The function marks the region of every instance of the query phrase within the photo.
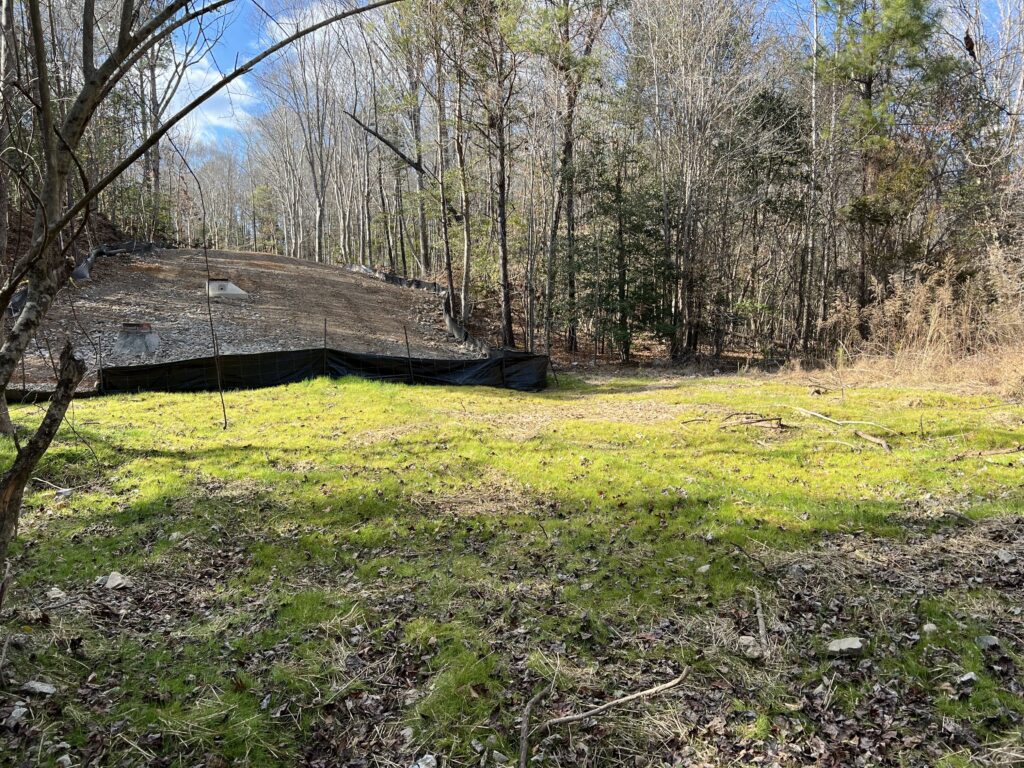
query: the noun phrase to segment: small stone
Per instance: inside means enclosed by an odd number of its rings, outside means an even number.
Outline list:
[[[995,552],[996,558],[1003,564],[1012,564],[1016,560],[1016,556],[1012,553],[1004,549],[1000,549]]]
[[[710,570],[711,566],[710,564],[706,564],[697,568],[697,573],[702,574],[707,574]]]
[[[414,737],[414,729],[407,726],[400,731],[400,734],[405,742],[411,742]]]
[[[106,589],[120,589],[130,586],[131,582],[132,581],[117,571],[113,571],[105,577],[101,577],[101,581],[100,585]]]
[[[786,572],[789,577],[795,580],[801,581],[807,578],[807,571],[805,567],[799,564],[793,564],[788,568]]]
[[[989,651],[994,650],[1000,647],[1000,641],[997,637],[990,635],[985,635],[976,637],[975,641],[978,647],[983,651]]]
[[[169,539],[170,542],[175,542],[179,541],[184,538],[184,534],[180,531],[175,531],[170,534]]]
[[[409,767],[412,768],[437,768],[438,763],[436,757],[431,754],[426,754],[420,758]]]
[[[930,622],[923,625],[921,629],[921,632],[926,635],[933,634],[938,631],[938,626]]]
[[[830,642],[827,648],[829,655],[837,657],[860,655],[864,650],[864,640],[859,637],[848,637],[837,639]]]
[[[739,646],[745,657],[753,660],[762,658],[764,654],[763,650],[756,639],[751,636],[740,636],[738,639]]]
[[[22,690],[32,693],[44,695],[51,695],[55,694],[57,690],[55,686],[49,683],[38,681],[28,681],[22,686]]]
[[[62,768],[70,768],[72,765],[72,760],[70,756],[66,755],[63,755],[56,759],[56,764]]]
[[[976,673],[972,672],[969,672],[960,676],[957,680],[958,685],[965,686],[972,686],[978,682],[978,677]]]
[[[51,600],[59,600],[63,599],[67,597],[66,593],[58,587],[54,586],[47,591],[46,597]]]
[[[28,713],[28,709],[22,706],[15,706],[10,713],[4,722],[6,728],[13,729],[23,720]]]
[[[470,745],[474,752],[478,754],[482,753],[485,748],[483,743],[476,739],[472,739]]]
[[[512,762],[510,758],[501,752],[496,750],[491,751],[491,756],[495,763],[499,765],[508,765]]]

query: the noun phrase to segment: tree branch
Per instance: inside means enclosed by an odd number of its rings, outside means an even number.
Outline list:
[[[346,110],[343,112],[365,131],[371,135],[388,148],[401,160],[420,175],[427,173],[421,163],[411,158],[406,154],[396,145],[373,128],[363,123],[356,115]]]
[[[255,66],[292,43],[341,20],[373,10],[395,4],[402,0],[380,0],[370,4],[336,14],[322,21],[298,31],[287,37],[245,62],[183,107],[166,121],[131,153],[101,179],[50,227],[50,237],[60,231],[72,220],[98,195],[139,159],[174,127],[203,104],[235,80],[251,71]]]

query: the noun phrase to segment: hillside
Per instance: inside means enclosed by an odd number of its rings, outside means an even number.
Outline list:
[[[406,355],[406,331],[412,356],[435,358],[475,357],[474,351],[455,342],[445,332],[437,296],[390,285],[332,266],[263,254],[209,252],[210,273],[213,278],[227,278],[249,294],[246,298],[212,300],[213,321],[223,354],[321,347],[326,319],[328,346],[351,351],[395,355]],[[100,363],[111,366],[210,356],[212,347],[205,292],[207,272],[202,250],[160,250],[153,252],[100,257],[93,268],[91,280],[68,286],[61,294],[26,361],[26,385],[48,385],[53,379],[50,355],[56,356],[68,333],[92,369],[82,388],[93,388]],[[161,342],[152,356],[117,351],[117,339],[123,323],[149,323]]]

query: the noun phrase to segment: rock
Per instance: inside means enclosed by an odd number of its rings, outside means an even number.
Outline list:
[[[412,742],[414,735],[414,729],[407,726],[400,731],[400,734],[405,742]]]
[[[807,578],[807,569],[803,566],[799,564],[792,564],[786,571],[787,576],[795,580],[801,581]]]
[[[978,647],[983,651],[989,651],[997,649],[1000,647],[1000,641],[997,637],[990,635],[977,636],[975,640]]]
[[[764,653],[756,638],[749,636],[740,636],[738,639],[739,646],[745,657],[749,659],[759,659],[763,657]]]
[[[495,763],[499,765],[510,765],[512,761],[510,758],[501,752],[496,750],[491,751],[491,756]]]
[[[827,648],[829,655],[834,657],[857,656],[863,653],[865,647],[864,640],[859,637],[847,637],[834,640],[830,642]]]
[[[22,690],[32,693],[44,695],[51,695],[55,694],[57,690],[55,686],[45,682],[37,681],[29,681],[22,685]]]
[[[923,625],[921,629],[921,632],[926,635],[933,634],[938,631],[938,626],[930,622]]]
[[[978,676],[973,672],[969,672],[957,678],[957,684],[965,687],[972,686],[978,682]]]
[[[99,577],[96,582],[96,585],[108,589],[119,589],[127,587],[131,585],[131,581],[126,577],[117,571],[113,571],[105,577]]]
[[[409,767],[412,768],[437,768],[438,763],[436,757],[431,754],[426,754],[420,758]]]
[[[56,764],[62,768],[70,768],[72,765],[72,760],[70,756],[66,755],[63,755],[56,759]]]
[[[180,531],[175,531],[170,534],[169,539],[170,542],[175,542],[179,541],[184,538],[184,534]]]
[[[711,566],[710,564],[706,564],[697,568],[697,573],[702,574],[707,574],[710,570]]]
[[[67,597],[66,592],[55,586],[47,591],[46,596],[48,599],[55,600],[59,600],[63,599]]]
[[[12,729],[16,728],[19,723],[25,718],[28,713],[28,709],[17,704],[12,710],[4,722],[5,727]]]
[[[1016,556],[1012,553],[1004,549],[1000,549],[995,552],[995,557],[1003,564],[1012,564],[1016,560]]]

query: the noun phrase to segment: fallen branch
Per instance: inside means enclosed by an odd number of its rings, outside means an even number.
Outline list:
[[[723,423],[737,417],[741,416],[745,416],[760,417],[761,414],[754,412],[732,412],[725,416],[722,420]]]
[[[892,449],[889,443],[883,439],[855,429],[854,433],[856,436],[881,447],[888,453],[892,453]]]
[[[555,681],[553,676],[551,683],[546,687],[537,692],[528,702],[524,708],[520,730],[520,751],[519,755],[518,768],[527,768],[529,756],[530,721],[533,708],[544,698],[552,692],[554,687]]]
[[[412,158],[404,152],[392,141],[372,127],[364,123],[353,113],[346,110],[343,112],[366,132],[375,138],[411,169],[421,176],[429,176],[434,179],[438,178],[432,173],[429,173],[422,163]],[[448,216],[456,222],[462,222],[462,214],[450,205],[446,205]]]
[[[627,703],[659,694],[677,686],[685,680],[689,673],[689,668],[685,668],[681,674],[672,680],[657,686],[623,696],[581,713],[551,719],[538,726],[537,732],[545,732],[555,727],[585,720],[599,715],[613,708]]]
[[[743,547],[738,544],[734,543],[732,545],[735,551],[741,554],[747,558],[752,562],[760,566],[766,573],[770,573],[771,570],[765,561],[749,552]]]
[[[791,429],[792,427],[783,423],[781,417],[767,417],[721,424],[718,429],[725,429],[730,427],[756,425],[773,423],[776,428],[781,429]]]
[[[550,719],[538,726],[534,732],[545,733],[555,727],[581,721],[595,717],[613,708],[630,702],[660,694],[677,686],[685,680],[689,673],[689,668],[685,668],[681,674],[672,680],[657,686],[623,696],[581,713]],[[524,713],[524,723],[521,729],[520,746],[519,768],[525,768],[529,758],[531,733],[526,722],[527,717],[534,704],[546,691],[542,691],[531,699]]]
[[[891,435],[896,435],[895,431],[883,425],[874,422],[854,420],[837,420],[819,413],[795,406],[788,406],[798,412],[811,417],[817,418],[838,426],[868,426],[883,430]]]
[[[754,595],[759,634],[761,642],[761,646],[765,653],[767,653],[767,645],[768,641],[766,625],[764,617],[763,608],[759,590],[755,586],[752,589]]]
[[[952,457],[952,461],[959,461],[967,458],[982,457],[1013,454],[1024,452],[1024,444],[1019,444],[1009,448],[965,452]]]

